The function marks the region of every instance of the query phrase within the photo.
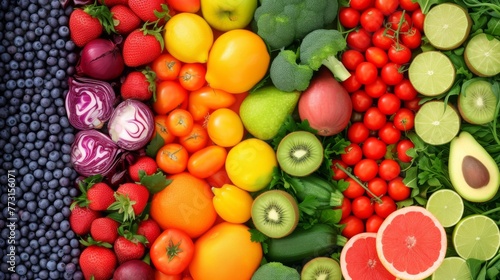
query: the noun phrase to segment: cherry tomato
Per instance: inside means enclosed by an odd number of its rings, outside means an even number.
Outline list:
[[[408,149],[414,148],[414,145],[412,141],[408,139],[404,139],[400,141],[399,141],[396,146],[396,150],[398,159],[403,162],[411,162],[412,158],[413,157],[408,156],[407,153]]]
[[[359,23],[360,19],[360,12],[357,10],[351,7],[341,7],[339,11],[338,17],[340,22],[345,28],[349,29],[357,27]]]
[[[366,139],[362,145],[362,147],[363,155],[368,159],[378,160],[383,158],[385,155],[387,151],[387,147],[385,143],[381,140],[376,137],[372,136],[371,136]]]
[[[363,158],[357,163],[356,164],[353,169],[353,174],[358,177],[361,181],[366,182],[367,182],[376,177],[378,173],[378,166],[377,162],[373,159],[367,158]]]
[[[383,114],[387,115],[391,115],[396,113],[399,109],[401,105],[401,101],[400,100],[395,94],[391,93],[385,93],[378,98],[377,106]]]
[[[206,84],[205,78],[206,72],[206,65],[201,63],[185,63],[181,68],[178,78],[180,85],[189,91],[194,91],[199,89]]]
[[[160,148],[156,156],[156,161],[159,168],[166,173],[171,174],[176,174],[182,172],[186,169],[189,155],[186,149],[181,145],[177,143],[169,143]]]
[[[349,238],[353,237],[357,234],[361,233],[365,230],[363,221],[359,218],[353,215],[351,215],[343,219],[339,222],[340,225],[344,225],[344,226],[341,231],[341,233],[344,237]]]
[[[337,180],[346,179],[348,176],[342,169],[338,168],[337,163],[345,169],[349,168],[348,167],[347,164],[343,162],[344,161],[338,159],[334,159],[333,161],[332,159],[332,164],[331,169],[332,169],[334,174],[332,178],[335,180]]]
[[[387,86],[384,82],[381,77],[377,77],[375,81],[372,83],[364,85],[364,87],[366,94],[373,98],[378,98],[380,97],[387,92]]]
[[[224,166],[215,173],[205,179],[210,186],[219,188],[226,184],[233,184],[229,177],[225,168],[225,166]]]
[[[394,86],[393,90],[395,95],[401,100],[406,101],[408,101],[414,99],[418,94],[409,79],[405,78],[401,82]]]
[[[200,0],[166,0],[167,5],[173,9],[178,12],[183,12],[196,13],[200,10],[201,6]]]
[[[211,145],[197,151],[190,156],[187,164],[187,168],[190,173],[195,176],[199,178],[206,178],[213,175],[220,169],[224,166],[227,153],[226,149],[222,147],[214,145]]]
[[[187,105],[188,91],[181,86],[177,81],[168,81],[162,81],[157,84],[156,97],[156,101],[154,101],[152,107],[156,114],[163,115],[167,115],[168,113],[176,108],[183,107],[183,103]]]
[[[350,93],[355,91],[361,88],[362,84],[357,81],[356,77],[354,74],[354,72],[352,72],[350,77],[341,83],[344,88]]]
[[[367,188],[377,197],[384,196],[387,192],[388,186],[387,181],[379,177],[372,178],[374,179],[369,180],[367,184]],[[368,191],[367,194],[370,197],[374,197]]]
[[[354,71],[359,63],[365,61],[365,58],[361,52],[356,50],[348,49],[343,53],[341,57],[341,61],[348,70]]]
[[[405,108],[400,108],[395,114],[393,120],[395,127],[403,131],[408,131],[414,128],[414,122],[415,114],[412,110]]]
[[[164,53],[154,60],[151,65],[151,69],[156,73],[156,77],[161,81],[166,80],[177,80],[180,70],[182,66],[182,62],[170,54]]]
[[[367,94],[364,90],[358,90],[350,94],[353,109],[354,111],[359,112],[363,112],[365,111],[373,105],[373,98]]]
[[[198,123],[194,123],[192,129],[189,134],[185,135],[186,136],[179,137],[178,142],[183,146],[184,146],[189,153],[193,153],[207,146],[209,138],[208,133],[205,127]]]
[[[410,197],[411,192],[411,188],[409,188],[405,183],[404,185],[403,179],[402,177],[398,177],[388,182],[388,193],[391,198],[395,201],[401,201],[406,199]]]
[[[368,84],[372,83],[376,81],[378,75],[378,71],[376,66],[373,63],[366,61],[359,63],[357,67],[356,66],[355,74],[356,78],[360,83],[365,85]]]
[[[352,209],[351,205],[351,201],[349,198],[345,197],[343,199],[342,205],[337,207],[334,207],[334,209],[341,209],[342,213],[341,219],[345,219],[347,217],[351,214],[351,209]]]
[[[398,28],[400,32],[407,32],[411,26],[412,24],[411,16],[407,13],[402,11],[396,11],[387,16],[386,22],[387,20],[387,25],[393,30],[398,30]]]
[[[397,64],[405,64],[409,62],[410,62],[412,54],[411,50],[403,44],[399,43],[400,44],[394,44],[389,48],[388,53],[389,60]]]
[[[371,46],[373,47],[369,47],[365,52],[365,55],[366,61],[372,62],[377,68],[380,68],[385,65],[388,61],[388,56],[384,49],[375,46]]]
[[[356,143],[350,143],[344,150],[345,152],[340,155],[341,158],[343,162],[349,166],[353,166],[354,165],[361,160],[363,156],[361,147]]]
[[[357,197],[361,196],[365,193],[365,189],[354,180],[351,178],[349,177],[344,180],[348,183],[348,187],[342,192],[344,196],[348,198],[353,199]]]
[[[163,144],[166,144],[174,142],[176,136],[169,132],[168,128],[167,127],[167,123],[168,117],[165,115],[155,115],[154,118],[155,126],[155,130],[152,136],[152,140],[153,139],[158,136],[162,138],[163,140]]]
[[[180,274],[189,266],[194,254],[194,244],[190,236],[182,230],[171,228],[165,230],[156,238],[151,247],[150,252],[151,261],[158,270],[167,275],[173,275]]]
[[[421,8],[419,8],[412,12],[411,17],[412,22],[414,27],[418,29],[418,30],[422,32],[425,18],[425,14],[423,14]]]
[[[401,168],[399,164],[396,160],[390,159],[383,159],[379,164],[379,177],[387,181],[389,181],[399,176],[401,171]]]
[[[359,11],[362,11],[374,5],[374,0],[351,0],[349,3],[350,7],[351,7]]]
[[[414,11],[420,7],[418,3],[418,2],[411,0],[399,0],[399,4],[401,8],[402,9],[408,11],[406,12],[410,12]]]
[[[349,48],[363,52],[369,47],[371,46],[371,36],[369,32],[362,28],[356,30],[349,33],[346,38],[347,45]]]
[[[421,32],[417,28],[412,26],[408,31],[400,34],[400,36],[402,43],[411,49],[416,49],[420,47],[421,45],[421,41],[422,37]]]
[[[386,195],[381,197],[382,202],[379,202],[375,201],[374,204],[374,209],[376,214],[383,218],[387,218],[386,217],[397,209],[397,205],[391,197]]]
[[[400,140],[401,136],[401,130],[397,129],[392,122],[387,122],[383,127],[378,130],[378,136],[382,141],[388,145],[395,144]]]
[[[385,16],[389,15],[397,10],[397,9],[399,5],[399,1],[397,0],[375,0],[375,7],[381,11]]]
[[[388,85],[395,85],[401,82],[404,78],[403,71],[404,71],[401,66],[397,64],[392,62],[388,62],[386,65],[381,68],[381,70],[380,74],[382,78],[383,81]]]
[[[365,221],[365,224],[366,232],[378,232],[379,229],[381,225],[384,220],[383,218],[375,214],[371,216]]]
[[[221,108],[226,108],[234,104],[236,100],[235,95],[219,89],[215,89],[209,86],[205,86],[195,91],[192,91],[189,95],[189,100],[188,109],[193,116],[194,121],[199,121],[205,119],[209,114],[211,110],[215,110]]]
[[[350,142],[355,143],[362,143],[369,135],[369,130],[365,125],[363,122],[356,122],[349,126],[347,132],[347,137]]]
[[[351,203],[352,211],[353,215],[361,219],[366,219],[370,217],[373,213],[374,212],[374,208],[370,198],[366,196],[362,196],[355,198]]]
[[[387,122],[387,118],[385,114],[377,107],[372,107],[367,110],[366,111],[364,115],[363,122],[367,129],[376,131],[377,130],[383,127],[383,125]]]
[[[360,24],[365,30],[369,32],[373,32],[381,28],[384,21],[384,16],[382,12],[378,9],[373,7],[371,7],[366,9],[361,13],[360,20]]]
[[[194,122],[193,118],[189,111],[182,109],[178,108],[171,111],[168,115],[167,124],[166,122],[167,128],[173,135],[181,137],[189,134],[193,128]]]
[[[229,109],[225,108],[220,108],[222,109],[218,109],[211,114],[207,123],[207,128],[208,134],[211,140],[216,144],[223,147],[231,147],[237,144],[242,140],[244,133],[244,128],[241,119],[237,113]]]
[[[415,112],[421,107],[420,100],[421,102],[421,98],[417,95],[416,97],[410,100],[405,100],[403,106],[406,108],[411,110]]]
[[[376,31],[373,34],[371,39],[373,46],[380,48],[384,50],[388,50],[395,41],[394,36],[394,31],[385,28],[381,28]]]

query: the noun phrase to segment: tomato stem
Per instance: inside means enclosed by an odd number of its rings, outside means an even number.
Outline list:
[[[376,202],[381,203],[383,202],[379,196],[377,196],[364,184],[354,175],[341,165],[338,163],[336,163],[335,166],[339,169],[346,173],[346,174],[363,188],[365,189],[367,193],[369,193]]]

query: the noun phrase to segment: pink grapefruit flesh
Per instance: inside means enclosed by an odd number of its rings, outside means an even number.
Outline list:
[[[376,251],[376,233],[370,232],[364,232],[366,233],[361,233],[354,236],[348,240],[341,251],[340,262],[342,273],[346,280],[354,279],[355,280],[385,280],[396,279],[381,263]]]
[[[447,245],[446,232],[439,222],[429,211],[422,207],[418,206],[409,206],[397,210],[389,215],[384,221],[377,232],[376,243],[376,247],[377,253],[382,263],[387,270],[397,277],[404,279],[423,279],[431,275],[439,266],[442,262],[445,256]]]

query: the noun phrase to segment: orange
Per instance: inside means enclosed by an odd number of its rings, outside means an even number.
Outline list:
[[[192,238],[198,237],[204,233],[213,226],[217,216],[212,200],[213,194],[209,185],[205,180],[197,178],[187,172],[184,172],[166,177],[172,180],[168,186],[153,196],[151,203],[150,215],[160,226],[164,230],[167,228],[177,228],[183,230]]]

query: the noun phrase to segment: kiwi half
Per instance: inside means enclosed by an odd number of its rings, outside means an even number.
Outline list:
[[[290,175],[300,177],[309,175],[318,169],[322,163],[324,157],[323,154],[323,146],[315,134],[305,131],[296,131],[288,134],[280,141],[276,152],[277,160],[282,170]]]
[[[255,198],[251,208],[251,213],[252,221],[257,230],[258,230],[267,236],[273,238],[280,238],[292,233],[297,226],[299,218],[299,211],[297,201],[287,192],[280,190],[269,190],[262,193]]]
[[[460,114],[464,120],[472,124],[485,124],[493,120],[495,116],[495,109],[497,102],[497,98],[494,93],[492,88],[492,84],[485,80],[479,79],[470,82],[465,88],[464,92],[461,93],[458,98],[458,107]]]
[[[307,262],[303,267],[301,273],[301,280],[341,280],[342,274],[341,269],[339,263],[335,260],[331,258],[327,257],[316,257]]]

